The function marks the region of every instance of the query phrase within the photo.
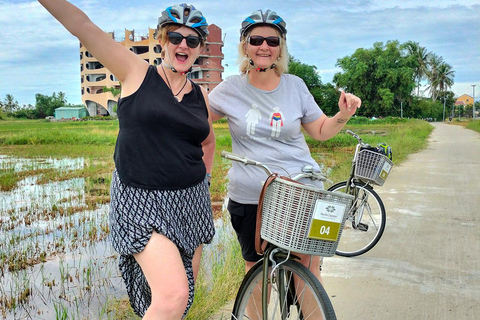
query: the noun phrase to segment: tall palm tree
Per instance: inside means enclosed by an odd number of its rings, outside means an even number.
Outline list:
[[[428,60],[431,54],[425,47],[420,46],[418,42],[408,41],[406,44],[406,48],[409,54],[413,56],[417,64],[416,68],[414,72],[415,77],[417,85],[417,96],[419,96],[420,84],[421,81],[426,78],[428,69]]]
[[[451,88],[454,82],[453,77],[454,79],[455,73],[455,72],[450,65],[444,62],[440,64],[438,68],[437,77],[436,82],[437,80],[439,84],[438,87],[439,91],[443,93],[444,104],[443,111],[443,120],[445,120],[446,98],[446,91],[450,88]]]
[[[6,112],[12,112],[16,110],[19,106],[18,103],[11,94],[6,94],[6,96],[4,100],[3,107],[4,108]]]
[[[435,54],[436,53],[431,53],[429,56],[428,61],[428,65],[427,78],[430,84],[428,88],[426,88],[430,90],[432,101],[435,102],[438,95],[439,90],[440,82],[438,79],[438,74],[440,66],[444,63],[444,61],[442,57]]]
[[[443,62],[439,65],[437,75],[437,80],[439,84],[438,89],[439,87],[439,91],[443,92],[447,91],[447,89],[451,88],[454,83],[455,72],[452,68],[452,66],[444,62]]]

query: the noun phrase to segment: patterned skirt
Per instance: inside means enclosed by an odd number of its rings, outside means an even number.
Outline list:
[[[176,245],[181,255],[189,283],[189,298],[184,317],[188,311],[194,299],[194,281],[192,265],[193,256],[196,248],[203,243],[210,243],[215,233],[208,184],[206,180],[194,186],[178,190],[154,190],[137,188],[123,185],[115,169],[111,184],[110,220],[111,238],[113,247],[120,254],[119,265],[133,311],[142,318],[151,303],[151,290],[139,265],[132,255],[142,251],[149,240],[153,231],[165,236]]]

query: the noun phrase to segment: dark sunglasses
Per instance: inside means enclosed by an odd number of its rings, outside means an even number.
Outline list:
[[[280,42],[280,38],[279,37],[271,36],[265,38],[265,37],[255,35],[253,36],[249,36],[248,41],[250,45],[254,46],[258,46],[262,45],[264,41],[266,41],[268,46],[272,47],[276,47],[279,46]]]
[[[200,37],[190,35],[185,37],[181,34],[177,32],[168,32],[168,34],[169,40],[171,44],[176,45],[180,44],[183,40],[184,39],[186,39],[187,46],[191,48],[197,48],[201,41]]]

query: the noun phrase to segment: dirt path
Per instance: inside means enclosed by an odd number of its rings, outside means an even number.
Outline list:
[[[472,320],[480,319],[480,134],[457,126],[435,123],[435,129],[432,134],[427,149],[412,155],[400,166],[395,166],[384,186],[377,189],[387,207],[387,228],[380,242],[370,253],[354,258],[333,257],[325,259],[323,277],[325,286],[330,296],[339,320],[443,319]],[[229,319],[230,304],[210,320]]]
[[[412,155],[402,166],[396,166],[383,187],[377,189],[385,203],[387,210],[387,229],[380,242],[371,252],[356,258],[335,257],[326,259],[324,277],[325,286],[332,299],[338,319],[442,319],[471,320],[480,319],[480,134],[458,126],[436,123],[427,149]]]

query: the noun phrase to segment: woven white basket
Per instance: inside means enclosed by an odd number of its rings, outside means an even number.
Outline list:
[[[334,255],[344,226],[348,211],[351,206],[353,196],[338,192],[333,192],[322,190],[312,186],[286,180],[277,177],[266,189],[263,201],[262,212],[262,216],[261,237],[271,243],[288,250],[313,255],[330,256]],[[346,209],[343,216],[338,237],[336,241],[332,241],[313,239],[308,237],[311,222],[316,202],[318,199],[336,204],[344,204]]]
[[[360,151],[357,158],[355,172],[355,176],[359,179],[364,181],[371,182],[377,185],[382,186],[384,183],[393,166],[393,162],[385,156],[379,153],[369,150],[364,149]]]

